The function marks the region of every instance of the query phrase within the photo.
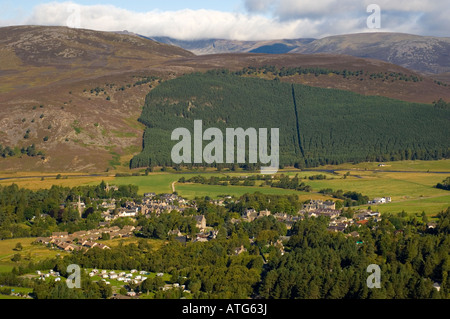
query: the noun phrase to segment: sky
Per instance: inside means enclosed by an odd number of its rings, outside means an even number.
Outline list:
[[[123,1],[113,0],[96,0],[92,1],[80,0],[64,1],[34,0],[0,0],[0,26],[23,25],[39,25],[64,26],[105,31],[121,31],[125,30],[147,36],[167,36],[184,40],[215,38],[239,40],[261,40],[307,38],[321,38],[332,35],[371,32],[397,32],[433,36],[450,37],[450,30],[448,22],[450,15],[450,0],[223,0],[127,0]],[[376,4],[374,8],[368,9],[370,4]]]

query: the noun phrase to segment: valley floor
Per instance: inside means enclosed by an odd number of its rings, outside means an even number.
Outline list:
[[[201,175],[208,178],[212,176],[248,176],[257,174],[242,171],[237,172],[224,171],[220,172],[210,169],[191,171],[184,170],[180,172],[170,171],[151,173],[147,176],[137,170],[129,171],[127,177],[115,177],[114,171],[110,176],[104,173],[94,174],[66,174],[62,172],[57,172],[53,174],[33,172],[0,173],[0,185],[6,186],[14,183],[23,188],[34,189],[49,188],[53,185],[72,187],[80,185],[98,185],[102,180],[112,185],[125,185],[132,184],[138,186],[140,194],[149,193],[172,193],[176,191],[180,196],[190,199],[197,197],[208,196],[212,198],[217,198],[224,195],[235,196],[241,196],[246,193],[260,192],[266,194],[297,194],[302,201],[313,199],[332,199],[319,193],[320,190],[329,188],[334,190],[353,191],[361,193],[371,199],[379,197],[391,197],[393,202],[376,206],[380,212],[394,212],[421,213],[425,211],[427,215],[434,215],[450,206],[450,195],[448,191],[435,188],[436,183],[440,183],[450,175],[450,160],[438,161],[403,161],[399,162],[376,163],[343,164],[336,166],[326,166],[302,171],[291,168],[280,170],[278,174],[285,174],[292,177],[298,174],[299,178],[313,189],[311,193],[263,186],[261,181],[254,186],[228,186],[193,184],[189,183],[181,184],[177,181],[183,177],[187,179],[197,175]],[[309,176],[322,174],[328,177],[323,180],[310,180]],[[130,176],[138,171],[141,176]]]

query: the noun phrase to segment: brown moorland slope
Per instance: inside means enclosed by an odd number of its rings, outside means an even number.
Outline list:
[[[162,80],[173,77],[173,72],[159,66],[164,62],[174,58],[194,56],[193,54],[180,48],[151,41],[137,36],[57,27],[19,26],[0,29],[0,145],[16,148],[16,154],[22,148],[35,144],[37,150],[45,152],[45,156],[32,157],[21,155],[0,160],[0,171],[73,171],[96,172],[121,165],[119,155],[129,156],[141,150],[143,127],[137,122],[146,94]]]
[[[62,27],[18,26],[12,27],[0,28],[0,76],[7,76],[7,81],[2,81],[0,92],[6,92],[16,89],[21,89],[57,83],[70,83],[89,78],[97,78],[102,76],[119,72],[141,69],[157,65],[162,62],[172,58],[194,56],[190,52],[174,46],[167,45],[141,38],[137,36]]]
[[[326,54],[285,54],[275,55],[244,53],[233,53],[231,54],[224,54],[206,55],[182,58],[165,62],[168,67],[173,66],[183,68],[187,71],[206,70],[216,68],[222,68],[236,71],[248,66],[261,67],[268,65],[273,65],[279,69],[287,67],[319,68],[340,71],[346,70],[351,71],[363,70],[365,75],[358,77],[349,77],[345,79],[341,76],[331,74],[315,76],[314,74],[289,76],[281,78],[281,81],[285,81],[326,88],[333,88],[351,91],[365,95],[378,95],[412,102],[431,103],[441,98],[450,102],[450,85],[446,86],[437,84],[434,79],[402,67],[375,59],[356,58],[348,55]],[[381,73],[387,76],[391,73],[401,73],[408,76],[416,76],[422,80],[417,82],[409,81],[392,81],[391,76],[387,81],[385,77],[370,79],[370,74],[379,74]],[[258,76],[270,79],[275,77],[271,74]]]

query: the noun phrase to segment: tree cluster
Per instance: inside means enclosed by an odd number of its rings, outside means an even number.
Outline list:
[[[436,188],[442,189],[445,190],[450,190],[450,177],[447,177],[442,183],[438,183],[436,186]]]
[[[124,204],[127,199],[137,199],[138,187],[133,185],[120,185],[117,190],[106,190],[106,185],[103,181],[99,186],[83,186],[70,188],[57,186],[53,186],[49,189],[33,191],[26,189],[20,189],[17,185],[5,186],[0,186],[0,239],[49,236],[52,232],[67,231],[72,233],[81,230],[95,229],[101,219],[99,204],[105,199],[115,199]],[[87,208],[81,219],[75,204],[79,197],[86,203]]]

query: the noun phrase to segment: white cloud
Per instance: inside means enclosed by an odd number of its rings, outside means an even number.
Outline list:
[[[100,5],[82,6],[76,4],[76,10],[71,2],[64,3],[53,3],[43,4],[35,7],[31,16],[27,19],[26,24],[72,26],[74,21],[78,21],[77,27],[105,31],[119,31],[126,30],[148,36],[166,36],[183,39],[220,38],[242,40],[254,40],[303,37],[309,35],[312,24],[305,19],[299,19],[295,21],[279,22],[265,16],[207,10],[191,10],[187,9],[178,11],[160,11],[156,10],[144,13],[134,12],[112,6]]]
[[[450,14],[450,8],[441,7],[438,0],[423,1],[419,0],[402,0],[398,1],[384,0],[308,0],[242,0],[247,11],[243,13],[236,13],[211,10],[192,10],[135,12],[109,5],[78,5],[71,2],[55,2],[37,5],[29,18],[16,22],[23,24],[68,26],[105,31],[119,31],[126,30],[148,36],[166,36],[181,39],[219,38],[241,40],[257,40],[311,37],[319,38],[332,35],[373,31],[367,28],[366,21],[369,14],[365,10],[370,3],[377,3],[382,9],[382,31],[449,36],[446,19]]]
[[[367,17],[366,8],[371,4],[376,4],[381,8],[383,24],[381,31],[402,32],[426,35],[445,36],[450,36],[448,25],[448,18],[450,15],[450,7],[448,0],[444,1],[438,0],[362,0],[358,1],[352,0],[274,0],[270,1],[270,5],[266,4],[263,11],[252,6],[254,0],[243,0],[248,11],[270,13],[275,20],[280,21],[290,21],[305,18],[317,21],[323,21],[323,27],[329,25],[333,20],[338,27],[325,30],[321,28],[325,33],[330,33],[337,34],[346,32],[346,30],[352,30],[356,32],[362,28],[365,29],[362,22],[354,24],[356,20],[364,21]],[[348,20],[348,26],[345,25]]]

